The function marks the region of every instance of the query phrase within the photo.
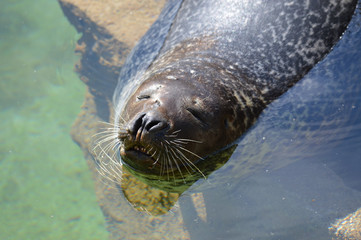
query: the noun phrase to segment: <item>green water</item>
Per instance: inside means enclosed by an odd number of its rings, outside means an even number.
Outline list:
[[[34,1],[24,0],[2,0],[0,12],[0,125],[0,239],[106,239],[108,235],[105,229],[103,217],[95,197],[92,180],[81,150],[72,140],[69,133],[71,126],[79,111],[84,97],[85,87],[72,70],[77,58],[72,51],[79,36],[63,15],[57,1],[41,0]]]

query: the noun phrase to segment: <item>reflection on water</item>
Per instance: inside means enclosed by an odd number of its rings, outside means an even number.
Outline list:
[[[104,219],[95,200],[91,178],[81,152],[71,139],[69,134],[71,125],[75,118],[83,101],[84,87],[74,73],[73,68],[76,58],[74,54],[74,43],[79,37],[64,17],[57,2],[45,0],[32,1],[22,0],[16,1],[2,0],[0,10],[0,120],[1,127],[0,136],[0,239],[105,239],[108,235],[104,227]]]

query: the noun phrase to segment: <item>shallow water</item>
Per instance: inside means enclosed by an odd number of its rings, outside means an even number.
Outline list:
[[[73,70],[77,58],[74,54],[75,41],[80,37],[63,15],[57,2],[45,0],[33,1],[22,0],[16,1],[6,0],[1,2],[0,15],[0,113],[1,123],[0,144],[0,239],[104,239],[108,236],[104,226],[104,220],[95,198],[91,176],[81,151],[69,136],[70,128],[78,113],[84,97],[85,88]]]

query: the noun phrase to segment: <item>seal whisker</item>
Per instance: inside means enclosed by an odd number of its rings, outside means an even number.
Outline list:
[[[164,164],[166,168],[167,175],[167,179],[169,182],[169,167],[170,167],[167,162],[167,159],[164,159],[166,158],[165,156],[163,161],[164,161]],[[164,150],[164,146],[163,142],[160,142],[161,145]]]
[[[172,138],[174,138],[178,136],[178,133],[182,130],[180,129],[178,130],[177,130],[168,135],[165,135],[165,137]]]
[[[164,136],[170,138],[174,138],[178,136],[176,135],[164,135]]]
[[[118,133],[119,131],[123,132],[125,130],[121,130],[117,128],[99,128],[104,130],[98,132],[92,135],[91,138],[94,139],[96,138],[95,142],[99,142],[101,140],[110,136],[114,136],[112,137],[117,138]]]
[[[113,127],[114,129],[119,128],[123,127],[122,126],[122,125],[115,123],[111,122],[99,121],[97,122],[99,123]]]
[[[117,132],[109,131],[110,132],[102,131],[104,132],[100,132],[91,136],[92,140],[93,139],[95,140],[92,142],[98,143],[102,140],[107,138],[110,137],[114,139],[117,139]]]
[[[157,164],[158,161],[162,159],[160,159],[161,157],[161,152],[159,152],[159,154],[156,160],[153,164],[153,165]],[[158,151],[155,151],[154,156],[155,154],[155,153]],[[161,160],[160,163],[161,165]]]
[[[184,165],[183,161],[177,156],[172,148],[173,147],[169,144],[170,153],[173,157],[174,161],[179,172],[184,183],[186,183],[185,178],[183,175],[183,174],[180,168],[178,163],[177,163],[176,159],[180,160],[182,164],[183,164],[190,175],[191,175],[191,174],[188,169],[186,165]]]
[[[97,147],[98,148],[102,151],[99,152],[108,152],[111,147],[115,145],[118,145],[118,141],[114,140],[110,141],[107,141],[102,143],[98,143],[92,150],[94,152],[95,152]]]
[[[114,163],[118,164],[120,161],[117,161],[116,157],[115,157],[117,153],[117,148],[120,146],[117,144],[115,144],[112,149],[113,151],[112,159]]]
[[[112,141],[118,142],[118,140],[116,136],[112,135],[108,135],[106,136],[105,136],[101,138],[98,139],[96,143],[97,145],[101,145],[107,142],[111,141],[114,142]]]
[[[160,150],[159,152],[159,155],[157,161],[156,161],[157,163],[159,159],[160,160],[159,165],[160,163],[160,173],[159,178],[160,180],[160,176],[162,176],[165,170],[164,169],[165,167],[163,163],[162,165],[163,160],[160,158],[162,158],[162,154]]]
[[[183,146],[184,146],[190,142],[188,142],[176,139],[174,140],[169,140],[171,141],[173,145],[182,147]]]
[[[198,159],[203,160],[203,158],[189,150],[180,146],[177,147],[197,157]]]
[[[200,143],[204,143],[202,142],[197,140],[189,139],[177,139],[173,140],[173,141],[181,143],[183,142],[188,143],[189,142]]]
[[[91,138],[94,138],[100,135],[102,135],[96,139],[96,141],[100,141],[99,140],[109,136],[115,136],[116,138],[117,134],[117,131],[103,131],[99,132],[91,136]]]
[[[100,162],[103,164],[101,165],[108,166],[112,165],[103,161],[104,160],[101,160],[102,159],[105,157],[109,159],[110,161],[110,163],[112,162],[112,157],[110,156],[109,155],[106,151],[103,151],[105,150],[101,148],[101,155],[97,155],[98,159],[99,157],[101,158],[100,160]]]
[[[115,147],[120,145],[120,143],[118,139],[116,137],[115,139],[111,139],[107,142],[109,142],[108,145],[110,145],[110,146],[108,150],[113,149],[111,150],[115,150]]]
[[[179,166],[179,165],[176,160],[178,158],[171,153],[174,152],[171,147],[170,143],[168,142],[167,141],[168,146],[167,148],[167,145],[166,147],[167,151],[169,154],[169,156],[171,156],[178,170],[184,182],[184,178],[181,170]],[[171,151],[168,151],[168,149],[169,146],[169,150]]]
[[[105,182],[107,181],[104,181],[104,179],[114,183],[116,183],[116,179],[115,181],[112,177],[111,179],[111,174],[107,172],[105,172],[101,170],[97,169],[97,171],[101,176],[101,178],[100,178],[102,182],[102,183],[107,184],[109,184]]]
[[[171,170],[173,167],[172,162],[170,157],[169,154],[168,148],[166,145],[164,146],[166,150],[166,156],[169,163]],[[173,179],[175,184],[176,184],[176,180],[174,171],[172,171]],[[178,170],[179,168],[179,167],[177,163],[175,162],[177,165]]]
[[[121,179],[119,179],[115,177],[114,176],[111,172],[102,172],[98,170],[99,174],[101,174],[102,177],[111,182],[115,183],[119,183]],[[103,181],[103,183],[107,184],[106,183],[106,182]],[[119,177],[118,174],[117,177]]]
[[[109,183],[104,180],[106,180],[110,182],[116,183],[117,184],[118,182],[110,177],[109,175],[102,174],[101,171],[100,173],[98,169],[98,173],[103,177],[99,179],[101,180],[101,182],[105,185],[109,185]],[[113,186],[109,186],[112,188],[113,188]]]
[[[162,176],[164,174],[166,166],[165,166],[162,152],[160,151],[159,150],[159,155],[157,161],[156,161],[157,163],[159,159],[160,169],[160,176]]]
[[[113,140],[112,145],[113,143],[113,147],[111,148],[116,154],[116,152],[118,149],[120,145],[119,141],[115,140]]]
[[[97,171],[102,177],[110,181],[111,182],[118,183],[121,179],[121,177],[118,172],[122,173],[120,172],[122,171],[111,171],[106,167],[104,166],[104,162],[97,162],[97,167],[98,165]],[[115,173],[116,177],[114,175]],[[118,178],[118,179],[116,178],[117,176]]]
[[[114,174],[121,180],[122,178],[121,173],[122,175],[122,170],[120,169],[120,165],[114,164],[115,165],[111,165],[112,173],[113,176]]]
[[[105,135],[111,135],[111,134],[115,136],[116,137],[125,135],[126,136],[128,134],[126,130],[124,129],[119,129],[121,128],[115,129],[108,128],[108,130],[105,130],[93,135],[92,137],[96,137],[96,136],[104,134]]]
[[[124,123],[128,122],[119,114],[118,115],[121,121],[123,121],[123,123]]]
[[[178,156],[174,151],[172,148],[171,151],[172,151],[174,156],[175,156],[175,158],[179,160],[187,171],[189,175],[193,175],[192,174],[190,170],[191,169],[192,170],[193,168],[188,162],[182,159],[182,157]],[[187,168],[191,168],[189,169]]]
[[[177,146],[183,146],[187,143],[179,143],[172,141],[172,145]]]
[[[115,149],[115,147],[120,143],[116,141],[113,141],[109,143],[106,146],[102,147],[101,144],[97,144],[97,145],[94,149],[94,152],[97,146],[100,148],[100,153],[105,155],[111,162],[121,165],[121,162],[117,162],[114,158],[114,157],[116,153],[115,150],[112,156],[110,156],[108,152],[109,152],[110,149]],[[98,158],[99,156],[99,155],[95,153]]]
[[[152,158],[156,155],[157,151],[156,149],[152,155],[151,154],[151,158]],[[157,163],[158,159],[153,163],[153,165]]]
[[[187,165],[191,170],[196,171],[196,170],[190,163],[190,161],[184,154],[180,153],[179,150],[175,149],[178,151],[176,152],[179,152],[180,155],[178,158],[182,163],[185,168],[187,168]],[[190,171],[189,173],[192,175],[192,174]]]
[[[127,108],[125,112],[125,117],[128,119],[130,119],[129,113]],[[127,119],[122,118],[124,121],[124,122],[128,122],[124,120],[126,120]],[[121,116],[120,115],[120,117],[121,117]]]
[[[177,134],[177,133],[181,132],[181,129],[177,130],[171,133],[171,135]]]
[[[122,177],[119,175],[122,171],[121,169],[122,163],[115,160],[114,155],[115,157],[116,152],[114,151],[112,156],[110,156],[108,152],[108,148],[112,146],[108,144],[109,146],[104,147],[104,148],[99,145],[101,151],[100,154],[97,155],[97,160],[98,158],[97,164],[103,171],[110,175],[114,175],[114,173],[120,178]],[[105,157],[108,160],[104,160]]]
[[[184,160],[197,170],[203,177],[205,180],[206,178],[206,177],[200,169],[191,161],[177,148],[179,147],[176,147],[175,150],[179,153],[180,153]],[[185,150],[184,147],[183,150]]]
[[[100,147],[100,154],[96,154],[96,155],[102,163],[102,164],[106,166],[110,165],[110,163],[114,161],[113,159],[114,155],[110,156],[108,153],[108,150],[105,148]],[[106,157],[109,161],[110,162],[105,162],[103,159]]]
[[[114,139],[109,137],[108,139],[104,139],[96,144],[103,150],[107,152],[108,151],[111,149],[114,149],[114,145],[115,146],[119,144],[119,140],[118,142],[117,139]],[[106,144],[104,147],[101,145],[105,144],[106,142]]]
[[[103,131],[101,131],[93,135],[94,136],[104,133],[110,132],[114,132],[116,133],[119,128],[117,127],[103,127],[105,128],[101,127],[103,128],[98,128]]]
[[[152,145],[148,151],[147,149],[147,152],[150,156],[153,149],[153,147]],[[148,146],[149,148],[149,145]],[[152,156],[151,155],[151,157],[152,157]]]
[[[108,169],[104,167],[104,166],[103,162],[99,161],[101,162],[97,162],[97,166],[103,171],[100,172],[102,175],[108,172]]]

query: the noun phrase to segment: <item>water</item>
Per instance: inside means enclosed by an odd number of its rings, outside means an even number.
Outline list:
[[[0,122],[1,126],[0,139],[0,239],[105,239],[108,235],[104,226],[104,219],[95,199],[92,180],[81,151],[69,136],[70,128],[78,113],[84,97],[85,88],[72,69],[77,58],[74,54],[74,45],[79,36],[65,18],[57,2],[45,0],[33,1],[22,0],[16,1],[6,0],[1,2],[0,15]]]

